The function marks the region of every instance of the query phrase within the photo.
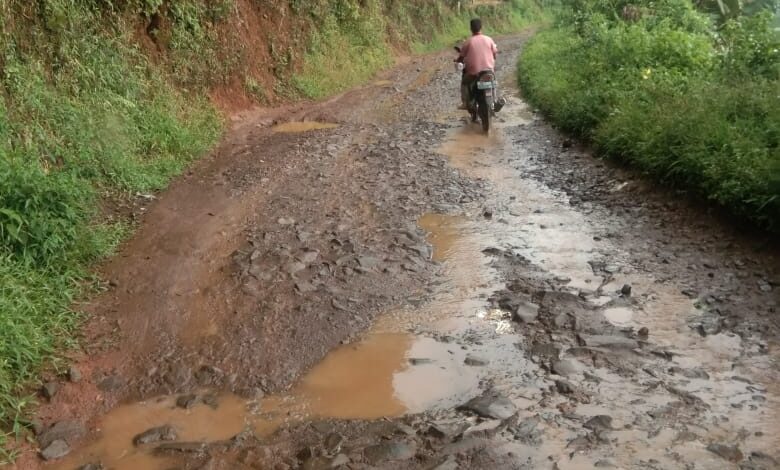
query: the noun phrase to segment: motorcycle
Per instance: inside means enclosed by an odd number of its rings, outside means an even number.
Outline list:
[[[491,118],[495,116],[504,105],[506,101],[498,96],[498,85],[495,72],[489,69],[479,72],[475,81],[470,85],[469,94],[468,110],[471,116],[472,122],[476,122],[478,118],[481,123],[483,131],[488,134],[490,130],[490,126]],[[464,65],[460,58],[456,69],[465,74]],[[460,47],[455,47],[455,50],[460,53],[461,51]]]

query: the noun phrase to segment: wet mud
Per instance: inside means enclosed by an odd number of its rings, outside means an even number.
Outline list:
[[[780,282],[777,250],[756,234],[742,234],[693,203],[650,187],[629,172],[602,162],[549,127],[523,100],[513,85],[514,60],[526,38],[522,36],[501,41],[507,64],[498,73],[507,104],[487,137],[456,108],[458,83],[446,55],[433,55],[390,71],[374,83],[280,121],[244,122],[216,159],[204,163],[148,211],[142,229],[120,259],[105,270],[116,286],[94,302],[93,345],[77,363],[88,375],[40,410],[46,426],[74,418],[87,426],[86,436],[63,435],[71,454],[45,468],[69,470],[92,464],[114,469],[386,468],[391,469],[560,469],[766,469],[779,468],[780,374],[777,309]],[[188,214],[200,191],[210,197],[210,205]],[[30,456],[19,468],[36,468],[38,457]],[[187,221],[205,225],[195,237]],[[85,393],[90,406],[71,397]]]

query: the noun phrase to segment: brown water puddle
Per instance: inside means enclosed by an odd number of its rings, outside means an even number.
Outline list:
[[[100,461],[109,468],[120,470],[142,469],[159,470],[170,468],[171,459],[153,455],[152,446],[139,448],[132,444],[133,437],[153,427],[171,425],[178,431],[179,441],[212,442],[228,439],[247,428],[259,436],[271,435],[280,425],[321,418],[368,419],[399,416],[409,412],[421,412],[438,406],[453,407],[478,392],[479,376],[464,363],[467,352],[457,346],[404,332],[404,325],[396,315],[390,314],[360,342],[339,347],[329,353],[323,361],[312,369],[287,395],[248,400],[229,394],[220,396],[216,409],[201,403],[188,410],[176,407],[176,397],[167,397],[121,406],[104,416],[99,425],[97,440],[55,465],[54,469],[71,470],[85,463]],[[457,228],[460,218],[429,214],[420,223],[428,228],[436,260],[444,260],[455,256],[462,231]],[[438,305],[434,302],[434,309],[410,312],[416,317],[442,317],[450,302]]]
[[[272,127],[272,131],[279,133],[302,133],[316,130],[331,129],[338,127],[338,124],[314,121],[303,121],[299,122],[289,122],[276,125]]]

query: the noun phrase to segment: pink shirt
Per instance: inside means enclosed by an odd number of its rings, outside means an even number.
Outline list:
[[[466,74],[475,76],[480,72],[487,69],[494,69],[495,65],[495,56],[498,51],[495,42],[488,36],[478,33],[467,40],[461,48],[461,55],[465,60]]]

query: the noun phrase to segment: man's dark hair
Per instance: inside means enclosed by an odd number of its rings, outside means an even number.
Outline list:
[[[470,21],[470,26],[472,33],[476,34],[477,33],[481,32],[482,26],[482,24],[481,19],[475,18]]]

